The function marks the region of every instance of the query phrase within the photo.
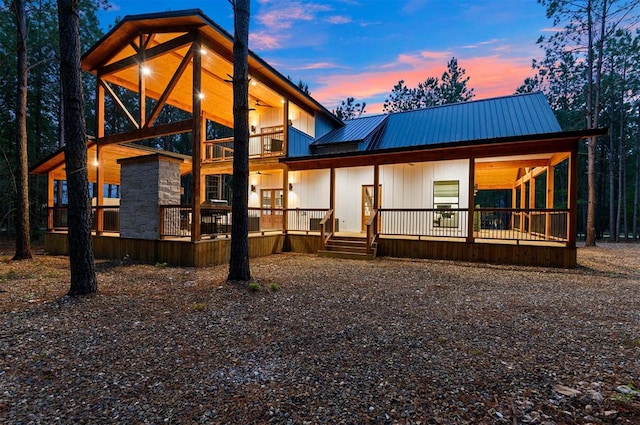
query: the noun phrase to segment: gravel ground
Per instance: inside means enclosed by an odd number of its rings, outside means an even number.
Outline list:
[[[580,268],[572,270],[431,261],[380,259],[371,262],[325,259],[308,255],[284,254],[251,260],[256,290],[225,282],[227,267],[183,268],[115,262],[99,262],[99,295],[74,299],[63,296],[68,289],[68,258],[39,255],[27,262],[11,262],[9,249],[0,253],[0,424],[167,424],[327,424],[640,424],[640,317],[640,244],[603,244],[596,248],[578,249]]]

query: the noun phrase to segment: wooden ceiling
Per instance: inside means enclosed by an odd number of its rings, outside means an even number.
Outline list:
[[[233,89],[231,81],[233,73],[232,59],[233,49],[232,36],[211,21],[199,11],[185,11],[146,15],[128,16],[82,57],[82,66],[84,70],[95,74],[112,86],[116,85],[137,93],[140,86],[141,66],[149,72],[143,76],[146,97],[159,100],[180,68],[181,72],[165,102],[188,112],[192,112],[193,96],[193,55],[198,55],[202,63],[202,110],[208,119],[229,126],[233,126]],[[291,100],[309,113],[321,112],[331,120],[336,120],[327,110],[314,100],[304,94],[290,81],[251,52],[248,59],[251,84],[249,88],[249,104],[251,108],[282,108],[285,99]],[[201,49],[191,49],[194,39],[201,44]]]

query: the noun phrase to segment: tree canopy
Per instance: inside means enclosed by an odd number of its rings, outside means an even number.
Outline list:
[[[446,71],[444,71],[440,78],[430,76],[413,88],[407,87],[404,80],[400,80],[393,88],[390,94],[386,99],[383,106],[383,111],[387,113],[399,112],[446,104],[462,102],[470,100],[475,96],[473,88],[468,88],[468,84],[470,77],[466,75],[466,70],[458,66],[458,60],[454,57],[448,62]]]

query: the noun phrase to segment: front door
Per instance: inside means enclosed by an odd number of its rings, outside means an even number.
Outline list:
[[[366,225],[374,211],[374,185],[362,185],[362,232],[366,231]],[[380,203],[382,198],[382,194],[381,192],[382,188],[380,184],[378,187],[378,198]]]
[[[282,229],[283,223],[283,189],[262,189],[261,192],[262,203],[260,225],[261,230],[278,230]]]

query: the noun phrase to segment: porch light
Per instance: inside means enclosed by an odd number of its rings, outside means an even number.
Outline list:
[[[202,93],[198,93],[198,98],[202,100],[202,98],[203,100],[205,96],[204,93],[200,92]]]
[[[201,48],[200,50],[200,54],[204,56],[208,55],[207,54],[207,50],[205,48]]]
[[[99,166],[99,162],[97,158],[95,160],[94,158],[93,164],[96,168],[97,167]]]
[[[147,76],[151,74],[151,72],[150,68],[145,65],[142,65],[140,69],[143,75]]]
[[[251,131],[251,133],[256,133],[256,127],[255,125],[251,125],[250,129]]]
[[[254,192],[255,194],[256,190],[256,186],[252,184],[251,187],[251,192]]]
[[[289,183],[288,186],[289,191],[293,191],[293,183]]]

